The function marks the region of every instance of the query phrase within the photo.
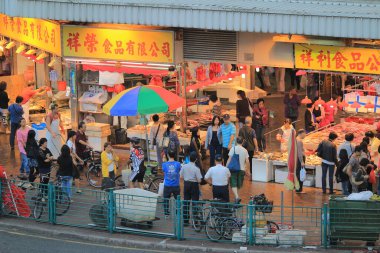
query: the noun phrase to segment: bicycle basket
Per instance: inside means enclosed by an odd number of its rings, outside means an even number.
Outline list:
[[[268,201],[268,200],[264,194],[260,194],[262,195],[257,195],[255,196],[250,198],[255,206],[255,210],[259,212],[266,213],[271,213],[273,210],[273,201]]]

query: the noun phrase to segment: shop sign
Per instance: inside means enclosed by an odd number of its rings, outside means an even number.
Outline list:
[[[60,25],[58,24],[40,19],[28,18],[12,17],[0,14],[0,34],[15,40],[35,47],[42,50],[61,56],[61,44],[60,29]]]
[[[89,58],[98,59],[128,61],[144,62],[167,63],[172,63],[174,58],[174,37],[173,32],[167,31],[149,31],[127,30],[121,30],[98,28],[70,26],[63,26],[63,56],[68,57]]]
[[[295,44],[295,67],[301,69],[307,69],[329,71],[374,74],[380,74],[380,50],[376,49],[359,48],[349,47],[345,47],[323,46],[315,45]]]

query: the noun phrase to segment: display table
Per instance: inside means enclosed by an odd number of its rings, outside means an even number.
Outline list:
[[[316,183],[315,187],[318,188],[322,188],[322,169],[320,165],[319,167],[316,171]],[[335,170],[334,173],[334,190],[342,190],[341,183],[337,183],[335,179]],[[329,189],[328,176],[329,176],[327,173],[326,182],[327,190]]]
[[[261,159],[253,158],[252,161],[252,181],[265,182],[273,181],[274,180],[273,169],[272,161],[267,159]]]

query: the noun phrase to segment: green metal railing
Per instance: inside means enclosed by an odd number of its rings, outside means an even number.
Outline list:
[[[23,198],[30,209],[30,215],[24,218],[54,224],[104,230],[111,233],[122,232],[161,237],[169,237],[178,240],[194,240],[213,241],[251,245],[279,245],[328,247],[357,247],[358,243],[352,245],[345,242],[357,239],[369,242],[370,247],[376,247],[376,242],[380,233],[380,203],[355,202],[349,205],[341,200],[326,204],[321,207],[303,207],[279,205],[269,206],[258,206],[251,201],[247,204],[220,203],[212,201],[191,201],[176,199],[163,199],[155,195],[151,196],[144,196],[134,195],[112,190],[106,192],[101,190],[83,189],[81,194],[75,194],[76,189],[72,189],[73,195],[72,202],[67,203],[63,195],[67,190],[50,183],[48,185],[34,184],[26,190]],[[22,196],[15,195],[13,200],[9,203],[9,188],[11,183],[24,187],[25,182],[21,182],[0,180],[0,213],[4,216],[18,216],[12,208],[12,204],[19,204]],[[42,200],[41,190],[44,186],[47,191],[46,199]]]

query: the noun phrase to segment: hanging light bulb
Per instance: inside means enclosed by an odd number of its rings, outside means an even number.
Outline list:
[[[259,69],[261,68],[257,67],[255,68],[256,72],[259,72],[261,70]]]
[[[12,41],[8,43],[5,48],[8,49],[10,49],[14,47],[15,45],[16,47],[16,43],[13,41]]]
[[[308,98],[307,94],[304,99],[301,100],[301,103],[304,104],[308,104],[312,103],[312,100]]]
[[[25,51],[26,48],[25,45],[21,44],[16,50],[16,53],[19,54],[24,51]]]
[[[245,79],[246,78],[246,74],[244,73],[242,74],[241,75],[242,79]]]

